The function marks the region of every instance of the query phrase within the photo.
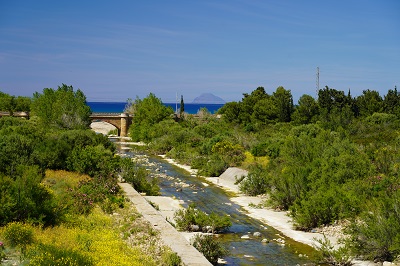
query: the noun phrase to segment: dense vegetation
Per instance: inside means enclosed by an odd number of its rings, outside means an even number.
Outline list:
[[[333,223],[338,220],[349,220],[351,225],[348,229],[349,236],[346,248],[354,254],[363,255],[365,259],[384,260],[394,260],[400,253],[400,185],[399,174],[400,152],[400,96],[395,87],[382,97],[377,91],[365,90],[360,96],[354,97],[350,94],[327,87],[319,90],[317,100],[308,95],[301,96],[297,105],[293,104],[291,92],[281,87],[269,95],[262,86],[249,93],[245,93],[241,101],[228,103],[219,110],[220,117],[208,113],[204,110],[196,116],[185,114],[176,122],[168,111],[161,117],[154,105],[147,104],[146,98],[135,106],[137,113],[146,110],[146,124],[134,118],[134,125],[130,132],[133,139],[147,142],[150,149],[155,153],[165,154],[198,169],[201,175],[217,176],[230,166],[240,166],[249,170],[249,176],[239,184],[242,191],[251,195],[269,193],[271,206],[284,210],[289,210],[298,228],[305,230]],[[161,101],[150,95],[151,103],[162,106]]]
[[[134,234],[150,234],[149,228],[137,224],[135,230],[126,230],[139,218],[125,214],[125,220],[118,224],[110,218],[109,214],[122,212],[130,206],[125,200],[117,184],[118,176],[132,182],[137,190],[152,195],[158,194],[158,186],[154,183],[148,182],[146,170],[128,160],[115,155],[115,146],[104,136],[88,129],[90,109],[86,104],[85,96],[80,90],[74,92],[72,87],[64,85],[56,89],[46,89],[41,93],[35,93],[29,108],[32,112],[29,120],[11,117],[0,118],[0,236],[1,242],[0,259],[4,259],[5,255],[10,256],[12,250],[16,250],[20,253],[19,262],[29,262],[33,265],[53,265],[54,261],[61,265],[142,265],[144,261],[153,265],[160,265],[163,250],[157,251],[159,257],[150,258],[154,251],[145,255],[138,249],[134,249],[121,239],[119,228],[125,227],[123,231],[127,239]],[[5,98],[18,99],[2,93]],[[59,235],[64,235],[60,240]]]
[[[10,112],[12,114],[15,112],[21,111],[28,112],[30,111],[31,102],[31,98],[27,97],[17,96],[13,96],[6,93],[4,93],[0,91],[0,111]]]

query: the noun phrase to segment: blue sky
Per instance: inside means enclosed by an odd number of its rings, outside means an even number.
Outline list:
[[[261,85],[269,93],[273,93],[279,85],[291,91],[296,102],[303,93],[316,97],[316,68],[320,68],[320,88],[326,86],[345,91],[351,90],[353,96],[360,95],[366,89],[377,90],[384,96],[388,90],[400,85],[400,0],[364,0],[308,1],[246,0],[120,1],[40,1],[0,0],[0,91],[15,95],[31,96],[36,91],[41,92],[43,88],[56,88],[63,83],[81,89],[90,101],[124,101],[128,98],[146,97],[151,91],[165,102],[175,102],[176,94],[183,95],[187,104],[202,93],[212,93],[228,101],[240,101],[243,93],[249,93]]]

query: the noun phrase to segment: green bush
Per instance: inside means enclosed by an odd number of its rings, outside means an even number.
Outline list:
[[[214,213],[212,213],[209,215],[204,212],[197,209],[194,203],[191,203],[187,209],[180,209],[175,212],[174,217],[178,230],[189,231],[193,231],[193,226],[198,226],[200,231],[206,232],[210,232],[214,233],[223,231],[229,228],[232,224],[230,220],[229,216],[225,215],[224,216],[220,216]]]
[[[29,166],[19,165],[15,171],[14,179],[3,175],[0,172],[0,194],[2,195],[0,198],[0,215],[1,213],[0,225],[4,225],[13,221],[26,221],[28,220],[32,222],[47,225],[52,225],[58,222],[59,215],[54,198],[50,191],[40,183],[42,178],[42,175],[36,166]]]
[[[159,187],[156,179],[148,180],[149,176],[148,171],[144,167],[137,164],[133,162],[128,158],[123,158],[125,159],[121,159],[119,167],[119,174],[126,182],[131,183],[138,192],[142,192],[148,195],[159,195],[160,188]]]
[[[267,191],[269,186],[268,181],[265,175],[265,171],[266,170],[261,167],[254,167],[254,168],[250,170],[247,176],[239,183],[239,190],[247,195],[254,196],[262,194],[265,194]]]
[[[337,247],[333,246],[330,240],[324,235],[323,234],[324,238],[322,239],[318,239],[314,238],[314,239],[318,244],[319,245],[314,245],[315,249],[318,251],[317,255],[317,259],[322,263],[332,265],[344,266],[348,266],[353,265],[352,261],[351,260],[351,256],[349,255],[349,251],[346,247],[340,246],[342,247]]]
[[[218,258],[221,258],[229,254],[228,250],[211,235],[206,235],[196,234],[192,239],[191,241],[192,245],[206,257],[208,261],[214,265],[218,264]]]
[[[25,255],[26,250],[27,246],[33,243],[34,241],[34,233],[33,228],[31,225],[18,222],[14,222],[10,223],[5,227],[3,232],[3,236],[8,244],[12,247],[16,247],[20,248],[22,256],[23,255]]]
[[[67,160],[68,170],[72,171],[76,171],[80,173],[87,174],[93,177],[97,174],[101,173],[106,174],[112,172],[111,165],[114,159],[113,153],[109,150],[105,148],[101,145],[91,146],[82,147],[78,146],[73,149],[71,154]]]
[[[365,259],[368,259],[378,261],[392,261],[400,255],[400,189],[398,186],[396,191],[385,194],[383,193],[366,206],[365,210],[359,218],[358,221],[355,221],[350,225],[349,232],[351,236],[347,243],[352,250],[354,254],[363,255]]]
[[[163,262],[166,266],[180,266],[182,262],[181,258],[179,257],[177,253],[171,251],[167,251],[163,254],[162,258]]]

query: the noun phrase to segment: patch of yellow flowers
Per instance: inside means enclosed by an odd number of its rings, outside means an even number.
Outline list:
[[[35,238],[35,245],[41,244],[57,246],[61,249],[68,249],[73,250],[91,259],[95,265],[156,265],[153,259],[142,252],[137,248],[132,248],[119,237],[119,232],[113,229],[111,218],[102,213],[100,209],[95,209],[92,214],[77,221],[78,226],[70,227],[63,225],[51,228],[43,229],[36,227],[34,232]],[[71,259],[67,257],[54,261],[55,265],[75,265]],[[32,260],[40,261],[40,257],[33,257]],[[36,256],[45,256],[47,253],[40,253]],[[51,254],[46,255],[51,256]]]

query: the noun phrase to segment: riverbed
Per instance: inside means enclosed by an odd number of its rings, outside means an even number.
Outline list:
[[[218,235],[218,239],[228,248],[230,254],[223,258],[222,262],[228,265],[303,265],[313,263],[314,260],[315,250],[310,246],[293,240],[264,222],[250,216],[251,213],[239,203],[244,200],[235,193],[225,190],[211,180],[201,177],[196,176],[194,172],[189,169],[182,169],[157,156],[148,156],[140,152],[135,152],[128,149],[129,145],[124,145],[120,142],[120,152],[127,156],[134,158],[149,170],[151,176],[157,179],[161,189],[161,195],[171,198],[181,206],[186,207],[191,203],[195,203],[197,208],[207,213],[214,212],[221,215],[227,214],[231,217],[232,225],[227,232]],[[173,210],[171,208],[167,219],[172,220]],[[192,234],[184,233],[188,239]],[[156,201],[153,197],[150,201]]]

